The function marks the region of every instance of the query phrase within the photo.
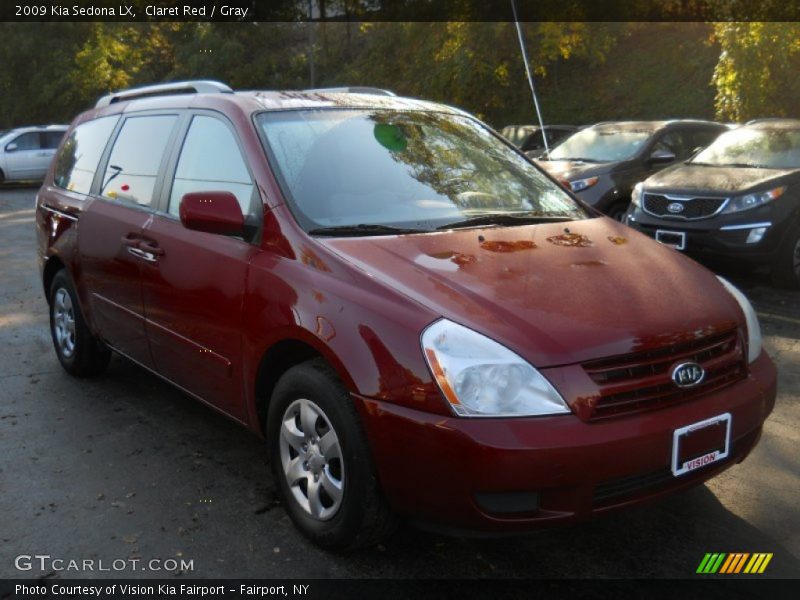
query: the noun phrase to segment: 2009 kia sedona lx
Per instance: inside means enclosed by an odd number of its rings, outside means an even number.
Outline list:
[[[581,519],[690,487],[743,460],[756,443],[776,395],[776,370],[762,348],[757,317],[742,293],[679,253],[587,208],[486,126],[467,114],[438,104],[390,96],[319,91],[234,93],[218,82],[191,82],[130,90],[106,97],[74,121],[38,196],[37,227],[43,283],[50,307],[52,336],[58,359],[68,372],[79,377],[101,373],[114,350],[267,438],[276,484],[292,520],[305,535],[326,548],[345,548],[370,543],[389,531],[399,515],[457,530],[516,531]]]

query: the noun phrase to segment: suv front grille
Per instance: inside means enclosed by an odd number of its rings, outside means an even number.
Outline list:
[[[700,219],[712,216],[725,204],[726,198],[699,197],[677,200],[663,195],[644,193],[643,198],[643,209],[650,214],[661,217],[687,220]],[[684,208],[678,212],[671,212],[668,208],[672,204],[680,205]]]
[[[622,416],[660,408],[687,401],[724,388],[746,377],[746,364],[743,343],[737,329],[647,351],[583,363],[582,367],[599,389],[599,395],[592,404],[591,412],[582,416],[590,421]],[[678,362],[695,361],[705,369],[705,378],[696,387],[680,388],[672,381],[671,370]]]

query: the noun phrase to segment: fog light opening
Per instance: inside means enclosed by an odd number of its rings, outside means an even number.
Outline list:
[[[528,491],[518,492],[494,492],[476,493],[474,496],[476,502],[483,511],[491,514],[502,515],[527,514],[534,513],[539,510],[540,502],[539,492],[533,491]]]
[[[746,244],[752,244],[759,243],[762,239],[768,227],[759,227],[757,228],[751,229],[746,240]]]

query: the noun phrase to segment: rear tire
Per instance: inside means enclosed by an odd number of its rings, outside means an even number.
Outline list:
[[[311,541],[327,550],[344,551],[375,544],[395,529],[396,519],[383,497],[371,456],[371,451],[358,414],[349,393],[330,366],[323,359],[314,359],[291,368],[279,380],[272,396],[267,417],[267,432],[272,470],[279,495],[294,525]]]
[[[771,273],[772,279],[774,284],[780,287],[792,290],[800,290],[800,231],[789,236],[787,240],[779,250],[777,262],[773,267]]]
[[[110,359],[110,350],[95,338],[86,324],[80,308],[74,286],[66,270],[62,269],[54,276],[50,288],[50,329],[55,351],[61,365],[70,374],[77,377],[90,377],[102,373],[106,368]]]

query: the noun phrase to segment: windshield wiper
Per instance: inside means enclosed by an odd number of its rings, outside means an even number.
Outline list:
[[[548,160],[568,161],[577,162],[596,163],[605,162],[600,160],[580,157],[553,158],[551,155]]]
[[[506,213],[493,213],[468,218],[463,220],[450,223],[437,227],[436,230],[443,230],[485,225],[501,225],[505,226],[509,225],[514,226],[519,225],[545,223],[572,221],[574,217],[567,215],[524,215],[516,216]]]
[[[357,236],[380,235],[392,235],[429,232],[429,230],[409,228],[404,228],[375,224],[357,224],[353,225],[346,225],[316,228],[309,231],[309,235],[336,236]]]
[[[771,168],[764,165],[749,163],[731,163],[717,164],[713,163],[697,162],[692,161],[688,164],[706,166],[722,167],[741,168]]]

